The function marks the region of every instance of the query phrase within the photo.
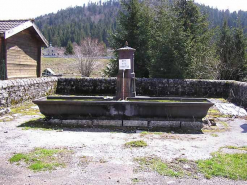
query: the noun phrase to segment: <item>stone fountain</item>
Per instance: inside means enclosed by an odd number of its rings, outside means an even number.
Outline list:
[[[91,96],[50,96],[33,101],[34,103],[38,105],[41,113],[45,115],[49,119],[54,120],[60,120],[60,124],[67,124],[74,123],[74,126],[84,125],[91,126],[103,126],[143,127],[147,128],[162,127],[197,128],[201,128],[202,119],[207,115],[208,109],[214,104],[206,99],[200,98],[165,97],[137,97],[136,95],[134,65],[134,54],[135,50],[126,44],[125,47],[118,49],[119,55],[119,71],[117,77],[117,91],[115,97]]]

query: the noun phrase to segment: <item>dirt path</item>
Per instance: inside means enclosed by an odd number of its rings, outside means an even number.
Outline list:
[[[221,121],[227,121],[228,125],[228,131],[222,132],[217,132],[218,137],[213,137],[210,132],[203,134],[188,134],[166,133],[152,134],[132,133],[116,132],[106,129],[89,128],[81,129],[65,129],[62,131],[57,130],[47,131],[30,129],[24,131],[19,125],[38,116],[21,116],[9,122],[0,122],[0,184],[77,184],[160,184],[225,184],[247,184],[247,181],[235,181],[222,178],[213,178],[209,180],[205,179],[202,174],[198,179],[188,178],[177,178],[162,176],[155,172],[150,170],[146,171],[138,171],[138,165],[133,159],[139,157],[148,157],[155,156],[167,161],[177,158],[185,158],[191,160],[205,159],[211,157],[210,153],[218,151],[220,147],[232,145],[233,146],[247,146],[247,121],[243,119],[239,119],[229,120],[223,117]],[[37,147],[52,148],[67,148],[74,151],[71,158],[68,162],[66,168],[60,168],[54,171],[49,172],[34,172],[28,169],[23,165],[10,164],[9,159],[16,153],[24,153],[30,151]],[[126,142],[140,139],[146,141],[148,146],[144,148],[124,148]]]

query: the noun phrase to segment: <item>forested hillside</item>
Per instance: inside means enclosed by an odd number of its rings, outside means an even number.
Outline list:
[[[238,22],[238,18],[240,19],[241,25],[244,29],[246,34],[247,30],[247,13],[246,11],[230,12],[229,10],[223,11],[225,10],[220,10],[212,8],[211,8],[208,6],[203,5],[199,5],[197,4],[202,12],[208,15],[208,20],[210,23],[210,27],[214,27],[218,26],[222,27],[224,23],[224,20],[226,20],[229,27],[237,27]]]
[[[119,0],[109,0],[105,2],[89,3],[87,5],[79,6],[72,8],[68,8],[64,10],[61,10],[54,14],[54,13],[42,16],[36,18],[35,22],[49,42],[51,42],[55,46],[67,46],[68,41],[75,42],[79,43],[82,38],[89,37],[96,38],[100,41],[103,41],[109,47],[108,39],[107,39],[110,32],[114,32],[116,29],[116,18],[121,7]],[[242,27],[244,28],[246,34],[247,30],[247,12],[242,11],[230,13],[228,10],[224,11],[216,9],[211,8],[207,6],[202,5],[198,5],[200,9],[203,14],[208,14],[209,26],[211,28],[219,26],[222,27],[225,19],[226,19],[229,27],[237,27],[238,17],[240,18]]]
[[[118,13],[120,6],[120,2],[111,0],[101,3],[101,0],[97,3],[90,3],[87,5],[79,6],[72,8],[68,8],[64,10],[61,10],[54,14],[53,13],[35,18],[35,22],[49,42],[51,42],[55,46],[66,46],[69,41],[79,43],[83,38],[88,37],[97,38],[100,42],[103,41],[108,46],[107,36],[111,31],[115,30],[116,26],[116,17]]]

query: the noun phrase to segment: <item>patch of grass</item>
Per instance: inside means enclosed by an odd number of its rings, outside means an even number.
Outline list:
[[[229,126],[228,123],[223,121],[219,121],[220,125],[221,124],[226,128],[230,127]]]
[[[222,148],[233,149],[238,149],[238,147],[234,146],[226,146]]]
[[[231,115],[227,115],[223,114],[217,109],[213,107],[211,107],[208,111],[207,117],[210,118],[221,118],[219,117],[226,118],[231,118],[232,116]]]
[[[0,119],[0,122],[6,122],[14,120],[13,119],[13,117],[7,117],[9,116],[5,117],[2,119]]]
[[[130,180],[134,183],[138,183],[139,181],[139,179],[137,178],[133,178]]]
[[[227,122],[219,121],[218,120],[216,125],[218,126],[212,126],[208,127],[210,126],[205,127],[202,129],[203,133],[210,133],[214,132],[212,133],[219,132],[223,132],[229,130],[229,126]]]
[[[140,133],[140,136],[151,135],[161,135],[164,133],[162,132],[152,132],[144,131]]]
[[[202,131],[204,133],[211,133],[220,132],[224,132],[228,130],[229,129],[223,128],[219,128],[215,126],[214,127],[212,126],[209,128],[203,128]]]
[[[219,152],[215,152],[217,153],[211,154],[214,156],[210,159],[206,160],[201,160],[197,161],[200,171],[204,173],[205,177],[209,179],[210,178],[214,176],[218,176],[227,178],[235,180],[247,180],[247,154],[238,154],[240,153],[232,154],[227,154]]]
[[[44,117],[40,112],[36,105],[32,103],[28,102],[24,102],[26,103],[23,103],[19,105],[14,106],[10,108],[10,112],[7,114],[6,114],[5,118],[0,120],[0,122],[2,122],[13,121],[15,116],[14,116],[15,114],[26,115],[32,115],[39,116],[44,118]]]
[[[55,169],[55,168],[64,166],[64,164],[60,163],[52,163],[50,164],[39,161],[38,162],[31,164],[28,168],[34,171],[45,171],[49,170],[50,171]]]
[[[139,158],[133,159],[137,162],[138,162],[141,168],[142,169],[149,168],[155,171],[161,175],[173,177],[182,177],[183,175],[183,171],[179,170],[174,170],[168,166],[168,164],[163,162],[161,159],[157,158],[156,158],[142,157],[144,158]]]
[[[64,149],[49,149],[39,148],[35,148],[34,150],[29,153],[24,154],[22,153],[18,153],[9,159],[10,163],[15,163],[19,164],[20,161],[24,161],[28,166],[28,168],[34,171],[41,171],[54,170],[58,167],[65,167],[65,163],[61,161],[63,155],[69,153],[69,151]]]
[[[208,113],[215,114],[220,114],[219,110],[214,108],[210,108],[208,111]]]
[[[80,159],[80,164],[84,164],[82,165],[89,164],[93,159],[93,157],[89,156],[82,156]]]
[[[214,137],[219,137],[218,134],[212,133],[211,136]]]
[[[179,159],[175,159],[179,162],[185,163],[190,161],[189,160],[185,158],[177,158]]]
[[[146,157],[139,158],[135,158],[134,161],[138,162],[140,170],[145,170],[149,169],[153,170],[157,172],[161,175],[176,177],[193,176],[193,178],[198,178],[199,171],[204,174],[205,178],[209,179],[216,176],[236,180],[247,180],[247,153],[241,153],[229,154],[221,152],[222,148],[247,150],[247,146],[235,147],[237,146],[227,146],[223,147],[217,152],[213,153],[211,159],[194,161],[189,160],[182,158],[175,159],[171,161],[167,162],[162,161],[160,158]]]
[[[157,135],[162,135],[164,133],[162,132],[152,132],[152,134]]]
[[[98,161],[101,163],[106,163],[108,161],[106,160],[103,158],[102,158]]]
[[[147,145],[147,143],[146,142],[142,140],[137,140],[139,141],[132,141],[125,143],[125,147],[146,147]]]
[[[35,104],[31,103],[24,103],[15,107],[11,108],[11,110],[10,114],[13,114],[11,115],[15,114],[30,115],[41,115],[41,114],[38,108],[34,108],[34,106],[36,106]]]
[[[247,146],[243,146],[239,147],[235,146],[224,146],[226,147],[221,147],[222,150],[222,148],[233,149],[242,150],[247,151]]]
[[[29,159],[27,155],[26,154],[18,153],[16,154],[12,157],[11,157],[9,161],[10,161],[10,163],[18,162],[22,160],[26,160],[25,161]]]
[[[229,101],[225,100],[227,99],[221,98],[216,99],[219,100],[223,103],[227,103]]]

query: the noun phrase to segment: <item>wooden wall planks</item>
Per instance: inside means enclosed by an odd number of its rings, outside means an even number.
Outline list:
[[[7,51],[7,65],[8,69],[7,73],[8,75],[8,79],[16,78],[20,78],[37,77],[37,71],[38,53],[39,55],[38,50],[40,47],[40,45],[36,38],[28,31],[30,30],[25,30],[7,39],[7,43],[6,47]]]

